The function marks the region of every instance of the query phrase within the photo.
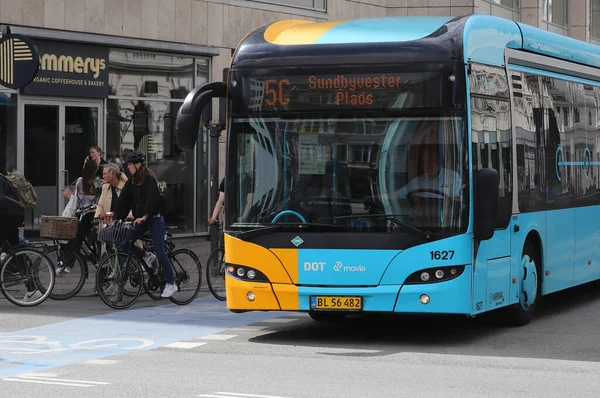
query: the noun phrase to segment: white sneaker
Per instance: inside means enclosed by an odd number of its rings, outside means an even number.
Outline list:
[[[7,256],[7,253],[1,253],[0,256],[0,264],[2,263]]]
[[[161,295],[162,298],[167,298],[171,297],[174,293],[178,292],[178,288],[176,284],[166,284],[163,292]]]

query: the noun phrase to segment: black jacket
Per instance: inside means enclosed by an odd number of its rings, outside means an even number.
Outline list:
[[[130,210],[135,218],[142,218],[144,215],[153,216],[160,214],[163,209],[163,202],[158,187],[156,179],[152,175],[147,175],[142,185],[134,185],[133,178],[128,180],[123,189],[119,198],[117,211],[115,215],[117,219],[125,220]]]
[[[4,176],[0,175],[0,217],[9,217],[14,218],[21,222],[24,220],[24,210],[19,204],[14,202],[8,198],[19,201],[17,197],[13,191],[12,188]]]

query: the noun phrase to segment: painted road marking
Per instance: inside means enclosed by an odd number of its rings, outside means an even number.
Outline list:
[[[299,320],[296,318],[291,319],[289,318],[275,318],[271,319],[267,319],[260,322],[268,323],[272,323],[276,324],[287,323],[293,322]]]
[[[93,359],[95,360],[91,360],[83,362],[83,364],[98,365],[110,365],[115,364],[120,362],[122,362],[118,360],[100,359]]]
[[[211,335],[205,335],[207,336],[198,337],[198,339],[207,340],[211,340],[222,341],[227,340],[232,338],[237,337],[237,335],[217,334],[213,334]]]
[[[241,327],[229,329],[229,331],[258,331],[263,330],[269,328],[266,326],[243,326],[245,327]]]
[[[212,394],[202,394],[198,395],[199,397],[210,398],[230,398],[234,397],[259,398],[290,398],[292,397],[287,397],[268,395],[249,394],[245,393],[220,392]]]
[[[178,342],[174,343],[168,344],[163,347],[167,348],[174,348],[189,349],[204,345],[207,343],[199,342]]]
[[[78,380],[55,378],[57,377],[39,376],[42,374],[25,374],[17,376],[3,379],[3,381],[20,382],[38,384],[45,384],[66,386],[81,387],[92,387],[102,385],[107,385],[111,383],[83,380]]]
[[[215,302],[211,295],[197,299],[184,307],[173,304],[119,311],[85,318],[75,319],[14,332],[0,332],[0,354],[2,361],[0,368],[0,380],[29,372],[46,370],[109,357],[128,352],[156,349],[173,343],[191,341],[207,335],[212,335],[227,331],[232,328],[250,325],[270,319],[293,314],[293,312],[251,312],[236,314],[227,310],[225,302]]]

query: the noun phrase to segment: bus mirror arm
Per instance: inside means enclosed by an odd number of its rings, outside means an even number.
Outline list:
[[[178,146],[184,150],[192,150],[195,146],[201,121],[209,125],[212,114],[205,115],[205,108],[213,103],[211,99],[225,97],[227,94],[227,87],[226,82],[212,82],[194,88],[186,97],[177,114],[176,125],[176,137]],[[211,105],[208,109],[212,109]]]
[[[474,199],[474,218],[473,229],[476,240],[482,241],[491,239],[494,234],[495,224],[495,220],[498,210],[499,184],[499,176],[496,170],[489,168],[484,168],[476,172]]]

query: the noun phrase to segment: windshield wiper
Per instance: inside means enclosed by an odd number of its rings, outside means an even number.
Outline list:
[[[274,232],[290,229],[310,230],[317,229],[327,228],[338,229],[343,229],[348,230],[349,228],[343,225],[339,225],[322,223],[277,223],[273,224],[269,223],[270,224],[261,224],[260,223],[261,227],[242,232],[238,236],[242,239]]]
[[[384,218],[391,221],[406,231],[411,232],[416,235],[420,236],[427,240],[431,240],[431,232],[422,230],[410,224],[400,220],[396,217],[404,215],[400,214],[354,214],[356,215],[339,216],[331,218],[334,220],[338,219],[361,218]]]

